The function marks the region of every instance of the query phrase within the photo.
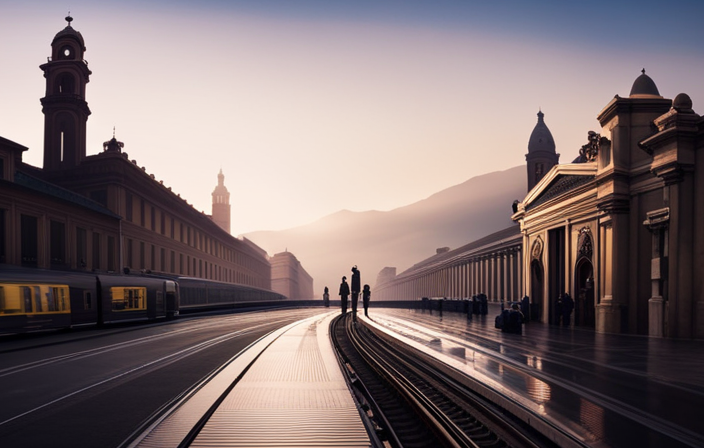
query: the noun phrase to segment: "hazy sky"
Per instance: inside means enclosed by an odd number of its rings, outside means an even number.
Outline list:
[[[387,210],[406,205],[482,173],[506,169],[524,163],[528,139],[541,107],[564,164],[575,157],[589,130],[599,130],[595,117],[615,94],[626,96],[643,66],[667,99],[685,91],[692,97],[695,111],[704,114],[704,1],[483,1],[298,1],[292,0],[206,1],[11,1],[1,0],[0,135],[30,148],[23,160],[38,167],[42,165],[44,79],[38,66],[47,60],[53,36],[67,25],[64,19],[70,9],[74,28],[83,34],[91,76],[86,97],[92,113],[88,121],[88,154],[99,153],[116,126],[116,137],[125,143],[125,152],[197,208],[209,214],[218,171],[222,168],[231,197],[233,235],[256,230],[278,230],[308,223],[338,210]]]

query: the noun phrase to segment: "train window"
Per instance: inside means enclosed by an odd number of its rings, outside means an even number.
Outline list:
[[[84,305],[84,309],[88,310],[92,309],[92,301],[91,292],[89,291],[84,291],[84,301],[83,299]]]
[[[64,285],[9,285],[0,286],[0,314],[19,313],[68,313],[70,310],[70,304],[68,290],[68,286]]]
[[[142,310],[146,309],[146,287],[111,287],[112,305],[112,309],[115,311],[119,311]]]
[[[70,304],[68,299],[67,288],[64,286],[52,286],[48,288],[47,297],[48,307],[48,311],[62,312],[66,312],[70,310]]]

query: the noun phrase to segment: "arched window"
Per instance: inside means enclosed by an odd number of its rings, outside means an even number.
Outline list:
[[[58,75],[56,79],[56,84],[55,93],[62,94],[75,94],[75,79],[73,75],[69,73],[63,73]]]

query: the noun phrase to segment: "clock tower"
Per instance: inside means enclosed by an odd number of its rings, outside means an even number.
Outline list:
[[[71,26],[73,17],[66,17],[67,26],[55,36],[51,44],[52,52],[46,63],[41,65],[46,81],[46,95],[41,100],[45,117],[44,154],[44,169],[49,171],[76,167],[86,156],[86,123],[91,112],[85,99],[85,91],[91,72],[83,57],[86,49],[82,35]]]

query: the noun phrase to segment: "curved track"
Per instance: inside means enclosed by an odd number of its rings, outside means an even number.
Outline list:
[[[433,359],[399,343],[384,338],[359,322],[353,323],[350,316],[342,316],[332,322],[334,342],[353,379],[352,383],[363,402],[368,404],[373,419],[380,428],[380,434],[396,447],[426,446],[497,447],[514,446],[534,447],[555,445],[517,419],[473,393],[461,383],[465,380]]]

